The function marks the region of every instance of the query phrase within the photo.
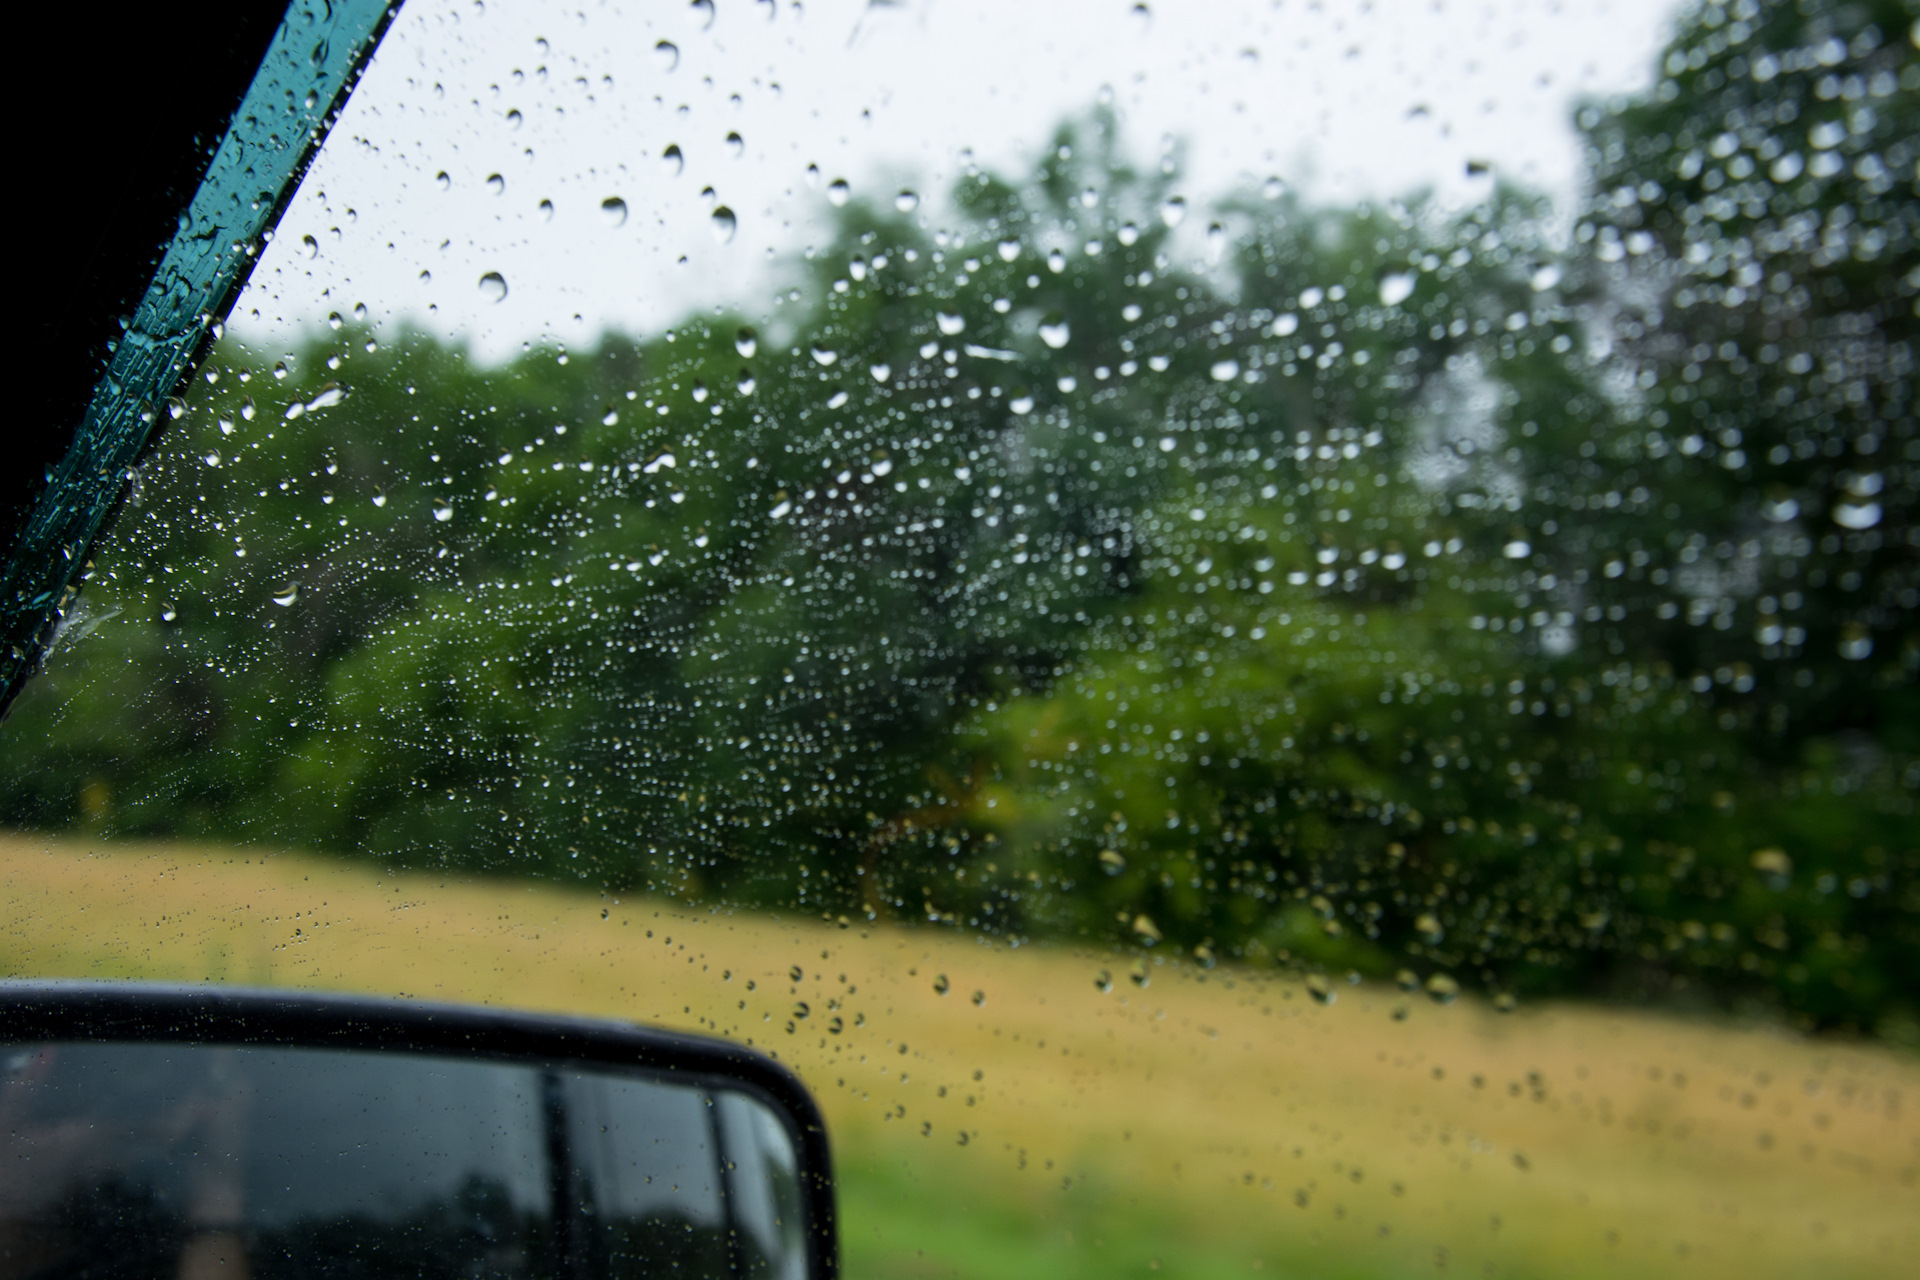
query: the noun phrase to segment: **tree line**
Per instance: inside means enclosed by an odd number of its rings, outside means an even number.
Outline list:
[[[1500,181],[1464,212],[1418,197],[1333,208],[1270,187],[1189,210],[1173,173],[1135,169],[1108,114],[1064,122],[1028,174],[966,173],[941,212],[849,201],[797,272],[798,296],[759,318],[702,314],[664,333],[482,365],[457,344],[335,316],[291,353],[224,340],[178,402],[49,664],[0,737],[7,822],[303,845],[386,862],[553,876],[719,901],[1114,942],[1122,947],[1400,978],[1442,1000],[1471,985],[1507,998],[1574,992],[1783,1010],[1808,1022],[1912,1036],[1920,942],[1920,714],[1913,351],[1919,64],[1897,3],[1819,14],[1745,1],[1688,10],[1647,96],[1581,108],[1590,190],[1569,238],[1542,199]],[[1187,260],[1189,221],[1209,220],[1217,261]]]

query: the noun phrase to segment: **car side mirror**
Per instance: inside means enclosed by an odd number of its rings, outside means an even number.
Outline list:
[[[838,1267],[825,1127],[804,1085],[773,1060],[733,1044],[627,1025],[488,1010],[303,993],[109,983],[0,982],[0,1274],[13,1276],[210,1277],[479,1277],[597,1280],[659,1275],[831,1280]]]

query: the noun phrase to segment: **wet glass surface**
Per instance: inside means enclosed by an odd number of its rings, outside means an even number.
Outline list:
[[[1915,529],[1916,27],[1904,7],[1724,5],[1385,10],[729,4],[567,16],[416,2],[403,11],[146,465],[53,657],[7,726],[6,820],[86,845],[192,849],[207,868],[302,849],[358,867],[367,884],[153,922],[168,973],[415,986],[355,968],[337,941],[403,880],[456,918],[448,884],[494,885],[463,908],[504,950],[442,983],[727,1032],[794,1058],[880,1172],[912,1165],[893,1132],[974,1148],[914,1209],[883,1172],[854,1187],[879,1233],[925,1209],[943,1267],[1005,1274],[990,1214],[956,1244],[935,1204],[1031,1170],[1062,1202],[1149,1123],[1164,1132],[1058,1249],[1092,1259],[1141,1196],[1173,1223],[1116,1245],[1130,1265],[1200,1258],[1217,1211],[1241,1268],[1317,1250],[1383,1274],[1433,1266],[1641,1268],[1892,1267],[1913,1182],[1920,553]],[[1215,1070],[1297,1016],[1353,1058],[1423,1082],[1393,1132],[1349,1138],[1341,1083],[1303,1063],[1243,1098]],[[1132,1027],[1102,1088],[1129,1102],[1081,1114],[1077,1058],[1001,1094],[968,1082],[1054,1015],[1070,1027]],[[21,950],[33,971],[90,972],[113,929],[80,919]],[[584,979],[529,987],[504,959],[578,947]],[[1463,1107],[1494,1097],[1538,1116],[1497,1141]],[[1881,1126],[1844,1142],[1814,1122],[1836,1096]],[[1192,1060],[1144,1066],[1165,1025],[1197,1038]],[[1627,1133],[1633,1154],[1604,1176],[1585,1145]],[[1675,1119],[1683,1079],[1726,1116]],[[849,1255],[876,1275],[924,1245]],[[649,970],[663,951],[698,986],[669,988]],[[528,880],[578,906],[523,910]],[[1698,1208],[1755,1158],[1754,1185]],[[1032,967],[966,976],[987,953]]]

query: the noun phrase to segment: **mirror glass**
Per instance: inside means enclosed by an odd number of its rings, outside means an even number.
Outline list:
[[[375,1052],[169,1044],[36,1043],[7,1046],[1,1063],[0,1270],[12,1276],[211,1277],[513,1277],[750,1276],[798,1280],[808,1274],[795,1142],[776,1113],[753,1095],[639,1074],[512,1061]]]

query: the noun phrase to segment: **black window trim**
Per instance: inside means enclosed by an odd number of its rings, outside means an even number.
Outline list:
[[[291,0],[239,103],[224,128],[132,313],[108,344],[110,354],[78,420],[39,423],[66,443],[63,457],[40,476],[9,476],[9,492],[37,494],[12,539],[0,577],[0,720],[45,660],[90,571],[94,548],[121,508],[138,464],[168,421],[168,402],[201,362],[402,0]],[[105,280],[97,291],[74,281],[84,295],[78,322],[52,325],[34,339],[84,345],[111,322],[91,310],[116,307],[134,281]],[[156,78],[181,68],[155,68],[156,82],[109,86],[115,100],[104,121],[118,124],[115,113],[165,116],[165,85]],[[69,179],[98,181],[98,169],[114,164],[113,147],[76,135],[61,162]],[[192,134],[206,125],[189,111],[161,131]],[[35,469],[49,444],[42,436],[20,461]],[[132,203],[151,213],[156,193],[139,192]],[[110,22],[97,38],[105,45],[114,39]],[[192,30],[194,23],[169,12],[167,19]],[[208,74],[233,73],[215,58]]]

